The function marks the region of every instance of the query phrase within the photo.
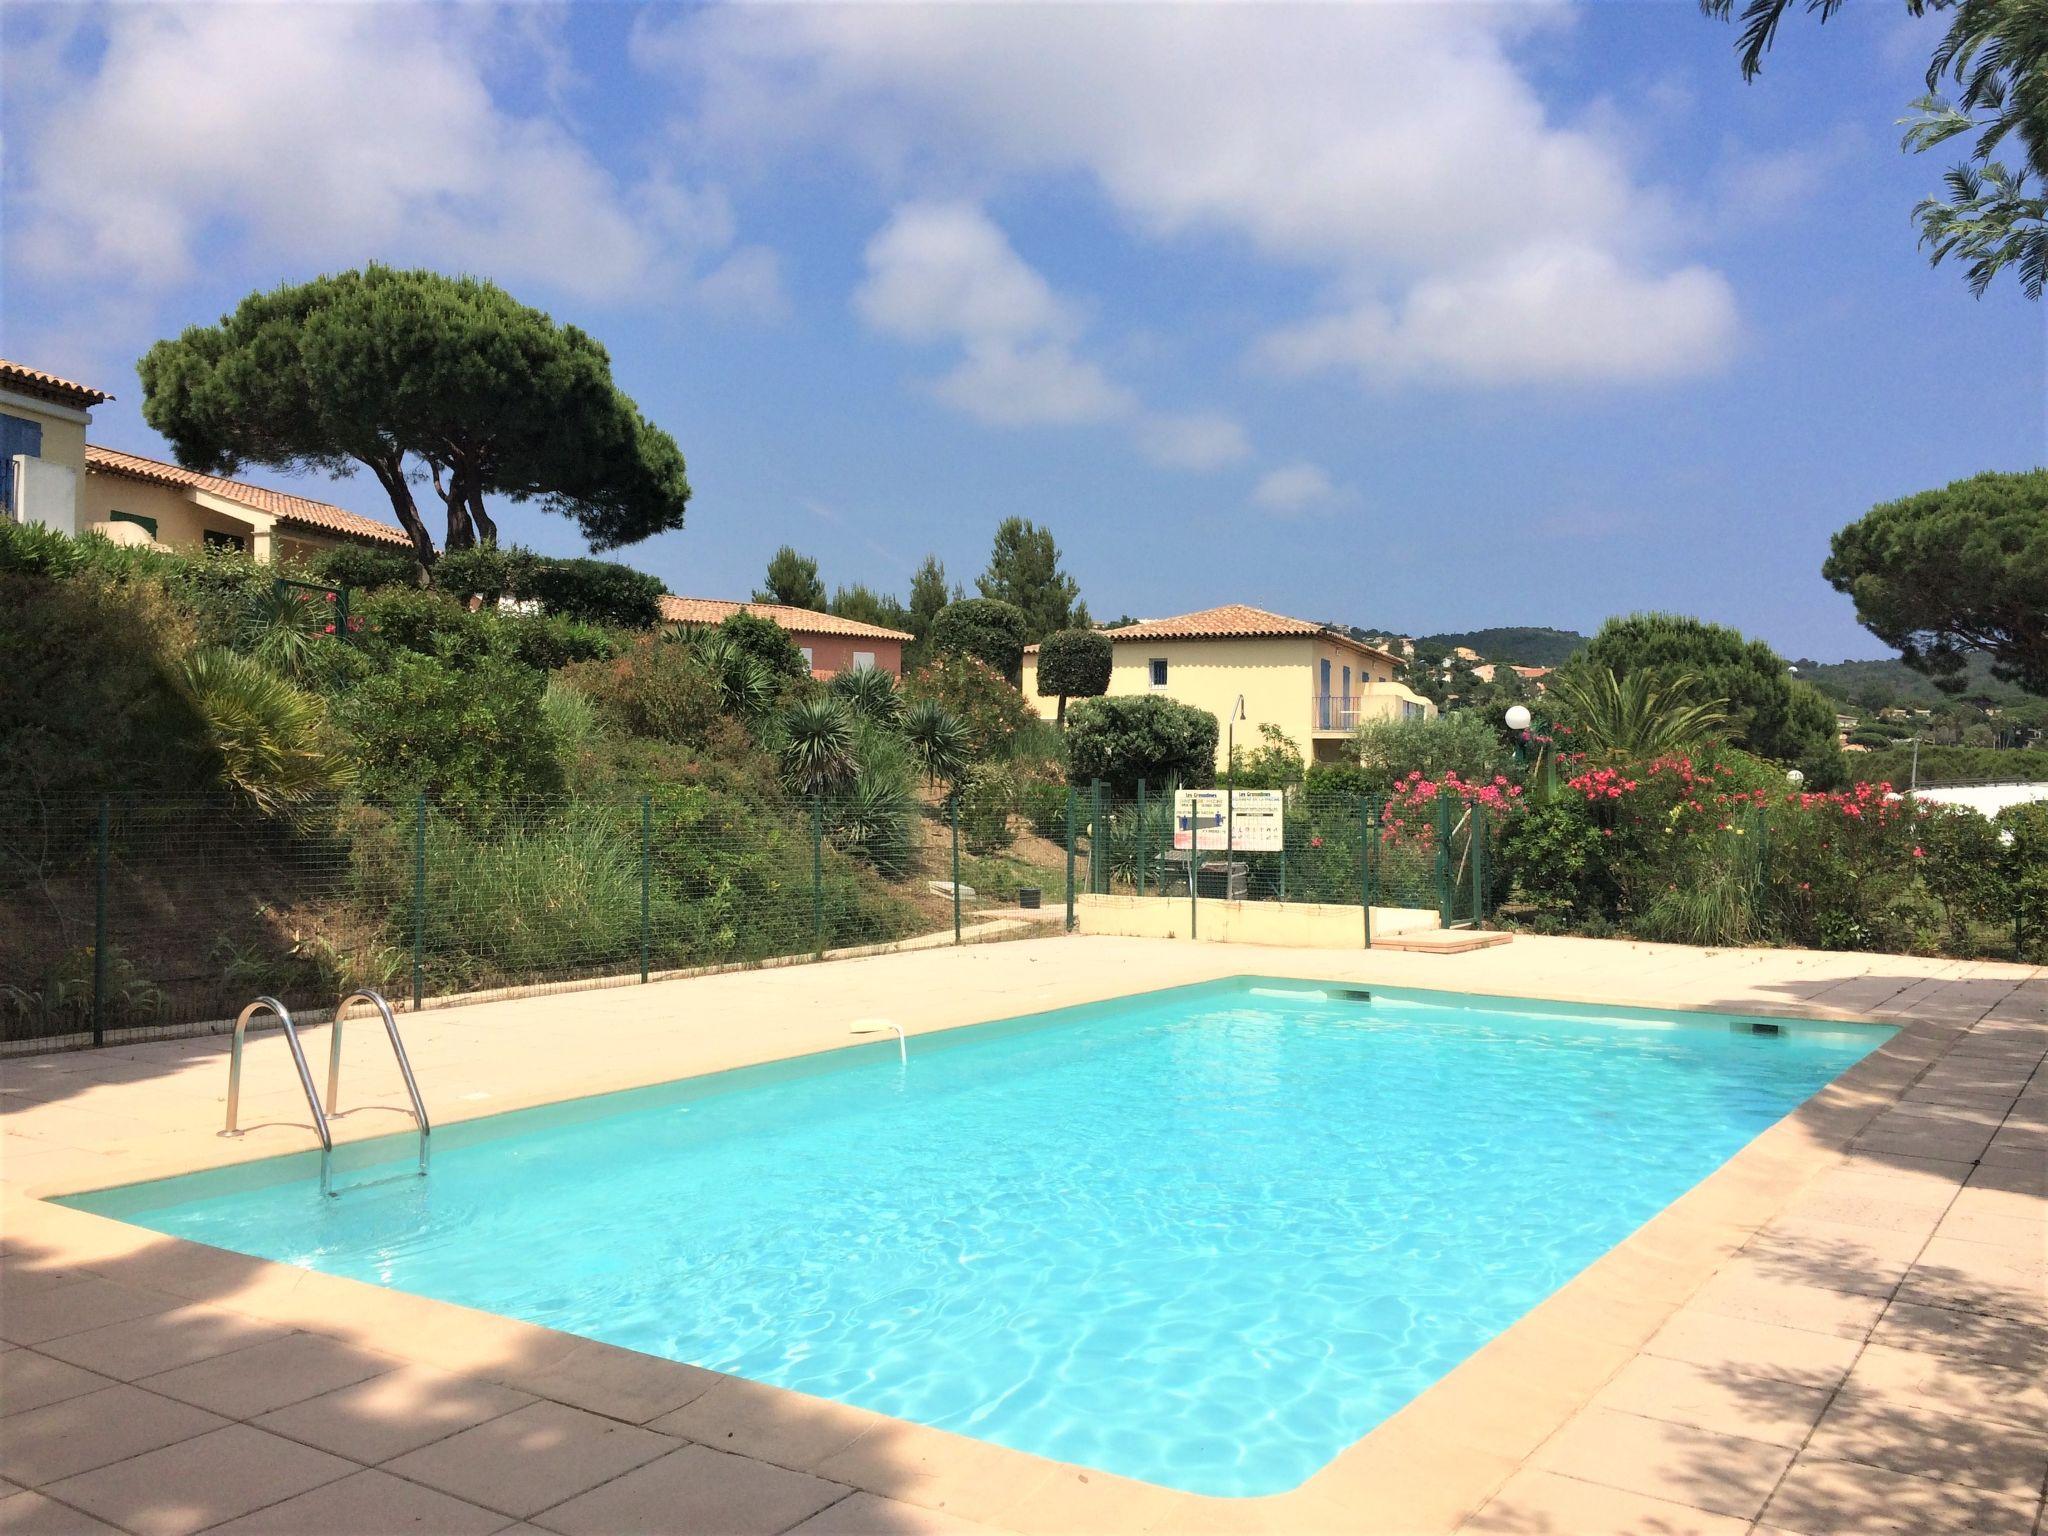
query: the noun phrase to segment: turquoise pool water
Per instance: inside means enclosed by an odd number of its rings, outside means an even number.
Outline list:
[[[304,1156],[102,1193],[69,1202],[189,1239],[465,1304],[1137,1478],[1213,1495],[1259,1495],[1294,1487],[1887,1036],[1878,1028],[1790,1023],[1768,1038],[1723,1015],[1668,1016],[1374,988],[1369,1002],[1297,982],[1245,980],[1161,992],[912,1040],[906,1068],[894,1042],[444,1128],[428,1179],[406,1177],[413,1139],[393,1136],[341,1163],[339,1198],[321,1199]]]

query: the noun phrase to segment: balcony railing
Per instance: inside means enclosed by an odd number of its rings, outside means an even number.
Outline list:
[[[1312,730],[1318,733],[1347,733],[1356,729],[1362,722],[1385,719],[1401,719],[1421,712],[1421,707],[1397,687],[1391,685],[1378,689],[1369,686],[1349,694],[1311,694]]]

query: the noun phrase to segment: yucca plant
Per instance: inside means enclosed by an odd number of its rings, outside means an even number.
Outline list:
[[[1727,722],[1724,700],[1702,700],[1696,680],[1689,674],[1667,678],[1641,671],[1619,677],[1608,667],[1560,677],[1547,696],[1552,710],[1571,725],[1573,744],[1590,757],[1645,761],[1693,748]]]
[[[816,797],[846,780],[855,768],[855,728],[852,714],[843,701],[830,695],[797,700],[780,717],[780,755],[783,772],[791,786],[806,796]]]
[[[916,768],[928,784],[957,783],[972,763],[974,746],[972,734],[964,723],[950,713],[936,700],[926,698],[913,703],[903,717],[902,733]]]
[[[901,720],[904,712],[904,701],[891,674],[877,667],[856,667],[836,674],[827,687],[833,695],[844,700],[855,714],[886,726],[893,726]]]
[[[353,780],[353,767],[327,746],[325,713],[321,701],[251,658],[217,646],[198,649],[175,665],[173,679],[196,719],[201,750],[222,782],[268,816],[288,812]]]
[[[726,632],[714,630],[701,635],[692,642],[692,655],[712,679],[719,692],[721,705],[728,713],[747,719],[755,719],[767,713],[774,705],[777,690],[774,676],[759,659],[751,655]]]

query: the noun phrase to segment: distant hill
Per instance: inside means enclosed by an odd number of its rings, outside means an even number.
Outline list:
[[[1935,707],[1955,703],[1957,698],[1938,689],[1930,679],[1894,658],[1823,663],[1802,659],[1795,662],[1800,676],[1837,701],[1861,707]],[[2040,704],[2039,698],[1990,676],[1989,663],[1982,655],[1972,657],[1968,667],[1969,682],[1962,696],[1966,698],[1987,698],[1995,708]],[[1874,703],[1881,692],[1883,704]]]
[[[1418,649],[1447,652],[1462,646],[1472,649],[1489,662],[1548,667],[1560,665],[1588,643],[1587,637],[1577,632],[1543,627],[1513,626],[1434,634],[1417,638]]]

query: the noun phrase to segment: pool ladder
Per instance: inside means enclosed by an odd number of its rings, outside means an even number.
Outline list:
[[[320,1187],[323,1195],[332,1196],[333,1140],[328,1116],[337,1113],[343,1030],[348,1008],[357,1001],[368,1001],[379,1011],[398,1064],[419,1132],[418,1173],[424,1177],[428,1171],[432,1128],[391,1007],[379,992],[360,988],[345,995],[335,1007],[331,1025],[326,1103],[323,1111],[294,1022],[284,1004],[272,996],[261,996],[246,1007],[237,1018],[232,1037],[225,1130],[222,1135],[238,1135],[239,1093],[244,1036],[251,1019],[265,1011],[275,1016],[281,1025],[321,1143]]]

